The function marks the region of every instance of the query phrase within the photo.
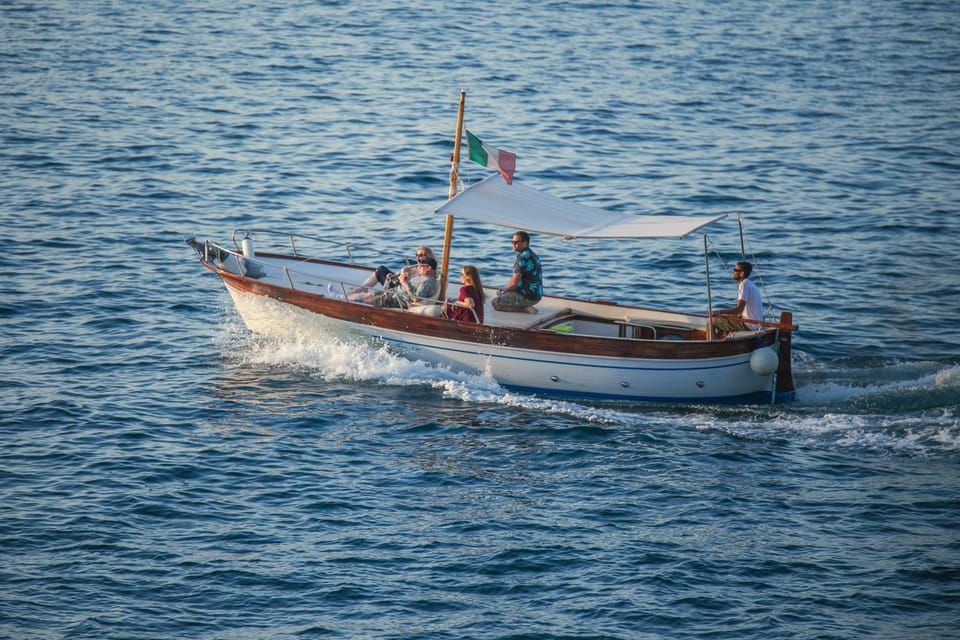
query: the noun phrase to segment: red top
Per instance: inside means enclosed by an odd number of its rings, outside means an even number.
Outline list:
[[[480,300],[478,294],[472,285],[461,286],[459,294],[458,303],[469,299],[473,301],[474,306],[473,310],[465,307],[450,305],[448,309],[448,317],[453,320],[473,323],[477,321],[483,323],[484,314],[483,305]],[[476,313],[476,321],[474,317],[474,310]]]

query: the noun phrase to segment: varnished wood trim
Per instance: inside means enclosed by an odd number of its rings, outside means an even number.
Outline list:
[[[216,273],[233,289],[250,294],[272,298],[327,317],[389,330],[465,342],[480,345],[492,345],[548,352],[628,358],[642,358],[662,360],[705,359],[737,355],[752,352],[758,345],[758,337],[725,341],[665,341],[610,338],[559,333],[549,330],[529,330],[458,322],[325,297],[315,294],[281,287],[242,277],[205,265]],[[759,335],[759,344],[766,346],[773,345],[776,337],[776,331],[767,331]]]

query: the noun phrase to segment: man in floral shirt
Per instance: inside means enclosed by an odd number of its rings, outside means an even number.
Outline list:
[[[541,298],[543,294],[541,265],[539,257],[529,248],[529,234],[524,231],[516,231],[513,236],[512,242],[513,248],[517,253],[513,275],[507,284],[491,302],[492,307],[499,311],[510,311],[536,313],[534,306]]]

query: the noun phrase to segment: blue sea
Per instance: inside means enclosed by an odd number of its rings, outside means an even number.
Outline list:
[[[960,4],[952,0],[724,0],[443,3],[424,0],[4,1],[0,13],[0,638],[393,639],[960,638]],[[489,145],[516,152],[519,184],[623,213],[729,214],[702,237],[656,242],[569,241],[534,235],[549,292],[706,312],[705,245],[714,306],[732,306],[737,292],[729,268],[740,257],[739,222],[766,301],[794,314],[796,401],[785,405],[707,406],[586,402],[516,394],[485,378],[432,367],[362,342],[273,341],[247,332],[220,281],[199,265],[186,237],[228,242],[236,229],[249,229],[258,248],[271,230],[364,244],[399,257],[419,245],[442,246],[443,222],[433,211],[445,198],[460,89],[466,91],[466,125]],[[473,262],[491,287],[505,284],[514,262],[509,230],[457,223],[453,263]],[[488,171],[464,161],[468,182]]]

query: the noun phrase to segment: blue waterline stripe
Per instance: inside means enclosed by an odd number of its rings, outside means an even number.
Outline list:
[[[399,345],[411,345],[417,348],[426,348],[478,356],[519,361],[525,361],[562,366],[572,366],[618,370],[645,371],[684,371],[691,372],[744,366],[749,363],[737,363],[691,367],[648,367],[570,363],[551,360],[538,359],[515,356],[490,354],[478,354],[468,350],[437,346],[426,347],[418,343],[380,336],[386,342]]]
[[[683,397],[604,394],[582,391],[563,391],[540,387],[530,387],[507,384],[500,384],[506,389],[520,393],[569,399],[616,400],[626,402],[646,402],[700,404],[722,404],[769,403],[772,394],[768,391],[757,391],[737,396]],[[788,401],[794,399],[794,393],[776,393],[774,398],[778,401]]]

